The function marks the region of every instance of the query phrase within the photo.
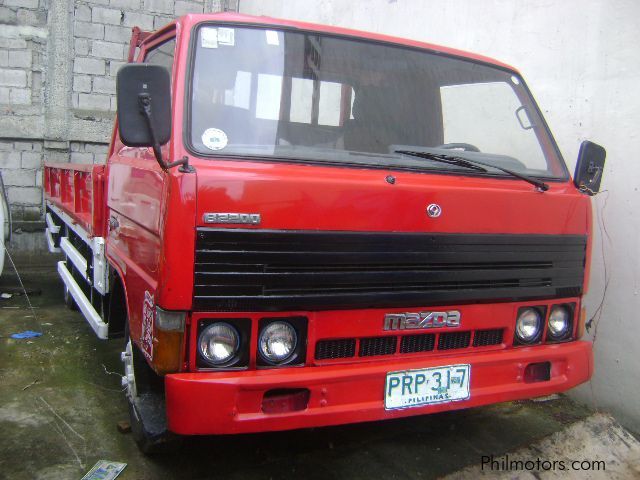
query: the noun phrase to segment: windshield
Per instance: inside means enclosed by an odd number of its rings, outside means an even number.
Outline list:
[[[203,25],[197,30],[188,134],[191,148],[201,155],[256,157],[423,170],[452,171],[462,174],[480,174],[463,166],[434,161],[426,156],[406,155],[407,151],[451,155],[476,160],[533,176],[549,178],[565,178],[566,170],[538,111],[520,78],[510,72],[480,63],[426,51],[348,38],[257,28]],[[489,167],[482,174],[505,174]]]

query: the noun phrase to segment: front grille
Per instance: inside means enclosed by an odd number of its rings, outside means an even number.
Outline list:
[[[391,336],[339,339],[327,339],[319,340],[316,344],[315,360],[322,360],[355,357],[356,343],[359,340],[358,357],[363,357],[392,355],[396,353],[398,341],[400,345],[399,354],[406,354],[442,350],[465,349],[471,346],[476,347],[497,346],[502,344],[504,329],[487,329],[489,330],[442,332],[436,335],[432,333],[405,335],[401,337]],[[471,345],[472,334],[474,339]]]
[[[411,335],[403,336],[401,342],[400,353],[413,353],[417,352],[430,351],[434,349],[435,343],[435,334],[422,334],[420,335]]]
[[[438,350],[445,350],[466,348],[469,347],[471,336],[470,330],[465,332],[451,332],[443,333],[439,335],[438,344]]]
[[[583,282],[586,245],[586,237],[575,235],[508,235],[347,232],[283,231],[198,228],[196,243],[193,309],[207,311],[273,311],[345,309],[454,304],[482,301],[517,301],[541,298],[558,298],[569,293],[580,295]]]
[[[397,337],[393,336],[365,338],[360,340],[359,357],[369,356],[390,355],[396,352]]]
[[[316,345],[315,358],[321,360],[328,359],[347,358],[355,356],[356,340],[354,339],[336,339],[334,340],[322,340],[317,342]]]
[[[475,333],[473,343],[474,347],[498,345],[502,343],[503,339],[503,329],[493,329],[491,330],[480,330]]]

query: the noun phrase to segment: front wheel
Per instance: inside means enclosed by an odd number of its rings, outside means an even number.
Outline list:
[[[134,439],[140,450],[146,454],[164,453],[172,450],[178,446],[180,438],[168,431],[166,417],[164,390],[164,380],[151,369],[130,337],[128,324],[125,333],[125,349],[121,354],[121,358],[124,364],[124,374],[122,382],[126,395],[130,419],[131,429]]]

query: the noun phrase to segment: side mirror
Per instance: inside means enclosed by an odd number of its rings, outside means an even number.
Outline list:
[[[162,66],[146,64],[127,64],[118,71],[116,84],[117,98],[117,115],[120,138],[125,145],[133,147],[153,147],[155,143],[162,145],[169,141],[171,130],[171,105],[170,76],[168,70]],[[152,113],[149,120],[145,114],[142,102],[148,102]]]
[[[581,145],[579,152],[574,178],[574,184],[580,190],[590,195],[594,195],[599,192],[606,156],[606,150],[601,146],[595,143],[588,141],[584,141]]]

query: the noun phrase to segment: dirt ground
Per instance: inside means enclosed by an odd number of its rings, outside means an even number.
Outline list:
[[[385,422],[267,434],[187,439],[179,451],[156,458],[145,457],[137,449],[130,434],[119,433],[116,426],[118,421],[127,419],[126,405],[120,385],[120,353],[122,340],[99,341],[79,313],[67,310],[62,300],[62,285],[57,276],[53,258],[43,258],[40,265],[19,267],[25,287],[29,291],[32,309],[17,287],[19,283],[7,264],[0,282],[0,292],[14,293],[10,299],[0,299],[0,479],[79,479],[97,460],[106,459],[129,464],[118,479],[256,478],[353,479],[424,479],[435,478],[479,464],[483,455],[500,456],[564,429],[568,425],[592,413],[564,397],[544,402],[515,402],[455,412]],[[19,340],[10,338],[11,334],[25,330],[41,332],[41,337]]]

